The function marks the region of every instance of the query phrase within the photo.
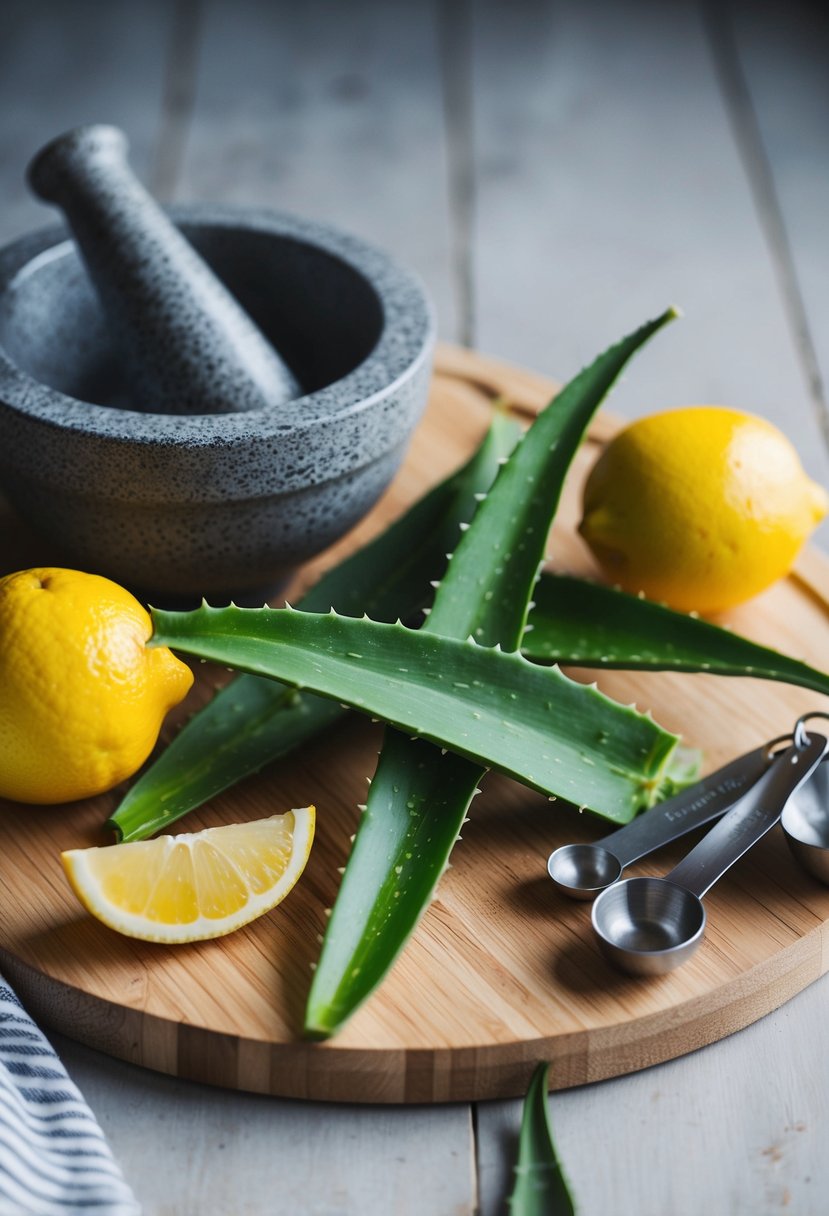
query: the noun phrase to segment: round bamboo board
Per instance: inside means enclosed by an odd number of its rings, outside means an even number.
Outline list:
[[[355,717],[186,819],[181,831],[251,818],[314,801],[318,808],[317,838],[304,878],[281,908],[225,939],[174,948],[136,942],[110,931],[82,911],[64,879],[57,854],[63,849],[109,842],[100,827],[117,800],[115,794],[70,807],[39,809],[0,803],[0,966],[39,1020],[104,1052],[181,1077],[263,1093],[331,1101],[405,1103],[497,1098],[522,1094],[537,1060],[551,1060],[553,1084],[562,1088],[630,1072],[703,1046],[748,1025],[808,985],[829,968],[829,892],[795,867],[776,829],[709,896],[707,941],[689,964],[669,976],[648,980],[625,979],[604,962],[590,935],[588,905],[570,903],[555,892],[545,873],[546,856],[559,843],[601,836],[607,827],[497,776],[489,776],[434,902],[387,981],[334,1041],[316,1045],[300,1039],[303,1008],[318,944],[381,739],[381,729]],[[548,400],[552,382],[468,352],[445,346],[438,354],[431,404],[402,471],[380,505],[343,544],[303,571],[303,583],[372,534],[467,454],[485,429],[492,400],[501,394],[529,415]],[[701,676],[613,672],[598,681],[611,696],[652,709],[656,719],[705,751],[707,769],[789,728],[799,712],[829,708],[829,699],[771,682]],[[829,561],[808,550],[794,575],[728,618],[734,629],[825,667],[829,632]],[[556,567],[591,574],[591,562],[574,529],[583,474],[617,424],[606,416],[598,419],[571,475],[551,545]],[[6,511],[0,557],[2,571],[50,561],[50,555]],[[639,872],[666,872],[688,844],[667,849]],[[197,695],[204,700],[224,676],[199,666]]]

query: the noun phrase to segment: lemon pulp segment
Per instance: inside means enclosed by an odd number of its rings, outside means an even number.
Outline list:
[[[310,806],[259,820],[138,842],[67,851],[60,855],[70,884],[86,909],[110,928],[142,940],[177,943],[222,936],[268,911],[286,897],[305,867],[313,838],[316,808]]]

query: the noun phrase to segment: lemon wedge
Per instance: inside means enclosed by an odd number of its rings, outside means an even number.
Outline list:
[[[253,821],[207,829],[193,833],[161,836],[151,840],[65,851],[60,856],[69,881],[83,906],[100,921],[124,935],[148,941],[177,944],[223,936],[269,911],[286,897],[305,868],[314,835],[315,808],[311,806]]]

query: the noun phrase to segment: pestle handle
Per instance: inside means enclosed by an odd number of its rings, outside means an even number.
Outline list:
[[[98,124],[75,129],[48,143],[29,165],[28,180],[37,196],[63,209],[128,367],[133,407],[154,413],[207,414],[253,410],[281,404],[302,394],[300,385],[255,324],[133,174],[127,160],[128,140],[117,127]]]

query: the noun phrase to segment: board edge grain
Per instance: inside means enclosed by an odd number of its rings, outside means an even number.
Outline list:
[[[713,990],[666,1009],[627,1022],[550,1037],[451,1048],[370,1050],[301,1040],[269,1043],[175,1022],[83,992],[44,975],[0,947],[0,963],[24,1005],[36,1021],[87,1046],[138,1066],[199,1083],[283,1098],[344,1103],[404,1105],[516,1098],[524,1094],[537,1062],[551,1062],[551,1089],[562,1090],[623,1076],[677,1058],[738,1032],[781,1006],[829,971],[829,923],[823,922],[768,959]]]

